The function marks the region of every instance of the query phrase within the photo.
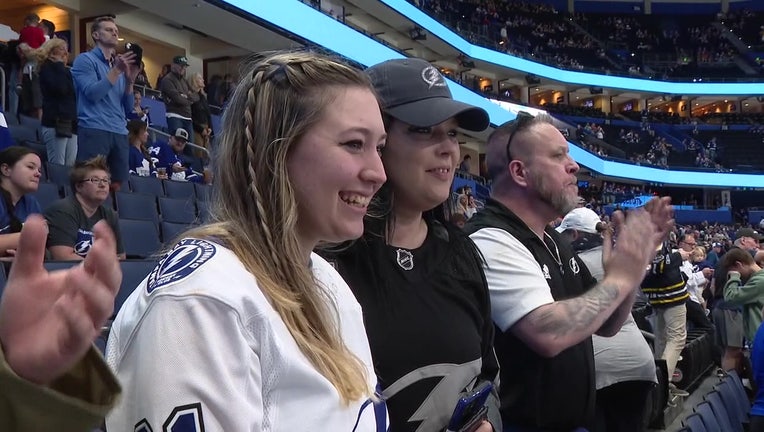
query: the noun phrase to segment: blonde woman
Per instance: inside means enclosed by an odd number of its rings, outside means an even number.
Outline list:
[[[194,136],[198,144],[206,148],[209,146],[209,140],[212,132],[211,125],[211,114],[205,89],[205,84],[204,79],[201,73],[197,72],[186,77],[191,92],[198,95],[198,100],[191,105],[192,115],[192,122],[194,130]]]
[[[248,431],[383,431],[386,425],[383,405],[372,403],[376,380],[360,307],[336,270],[311,250],[321,241],[338,242],[362,236],[367,204],[386,179],[379,154],[386,138],[380,110],[369,82],[359,71],[336,61],[310,53],[275,53],[248,65],[227,109],[217,157],[221,169],[216,180],[211,222],[186,234],[130,296],[116,318],[107,348],[107,360],[125,387],[123,402],[107,419],[108,430],[160,430],[174,424],[189,425],[183,430]]]
[[[71,73],[66,66],[69,56],[67,42],[62,39],[54,38],[45,42],[39,49],[34,51],[34,55],[39,66],[39,83],[42,96],[42,105],[41,132],[42,140],[46,147],[48,162],[70,166],[74,165],[78,148],[78,143],[76,126],[77,110],[76,93]]]

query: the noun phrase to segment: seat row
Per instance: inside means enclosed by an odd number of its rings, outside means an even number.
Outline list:
[[[683,427],[679,432],[743,432],[748,430],[750,403],[741,379],[735,371],[731,371],[723,378],[703,397],[703,401],[698,403],[693,409],[693,413],[688,415],[682,422]]]

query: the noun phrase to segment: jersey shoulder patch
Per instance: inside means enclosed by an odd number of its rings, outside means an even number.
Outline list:
[[[208,261],[215,255],[217,248],[215,244],[205,240],[188,238],[182,240],[169,252],[163,257],[149,275],[147,282],[147,294],[150,294],[157,289],[182,280],[186,278]]]

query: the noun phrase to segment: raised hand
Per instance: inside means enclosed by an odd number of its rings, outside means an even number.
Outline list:
[[[115,296],[119,288],[122,276],[116,252],[116,242],[113,234],[105,221],[98,222],[93,230],[95,238],[92,247],[83,263],[69,269],[48,273],[43,266],[47,233],[47,228],[44,219],[36,214],[26,219],[16,255],[3,296],[0,300],[0,337],[7,362],[15,373],[26,380],[43,385],[48,384],[68,370],[82,358],[101,331],[102,326],[112,314]]]

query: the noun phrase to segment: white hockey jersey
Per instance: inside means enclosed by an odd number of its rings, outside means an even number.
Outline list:
[[[260,290],[255,279],[231,251],[220,245],[200,239],[184,239],[168,254],[130,296],[114,321],[107,349],[107,361],[118,377],[124,389],[123,399],[106,420],[108,431],[234,432],[254,431],[378,431],[374,405],[362,399],[344,407],[333,385],[321,375],[299,349],[283,322]],[[343,279],[324,259],[312,254],[312,272],[335,300],[341,336],[348,348],[366,365],[369,384],[373,389],[376,380],[360,307]]]

